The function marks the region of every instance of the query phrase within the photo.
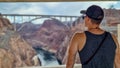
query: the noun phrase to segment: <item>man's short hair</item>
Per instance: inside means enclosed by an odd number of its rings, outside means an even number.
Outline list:
[[[97,20],[91,19],[91,22],[96,24],[100,24],[102,20]]]

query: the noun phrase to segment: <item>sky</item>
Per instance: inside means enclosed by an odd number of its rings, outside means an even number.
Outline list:
[[[0,2],[0,13],[5,14],[32,14],[47,15],[63,15],[76,16],[80,16],[80,12],[81,10],[85,10],[91,5],[98,5],[102,7],[103,8],[110,8],[111,5],[113,5],[115,9],[120,9],[120,1],[82,1],[78,2]]]

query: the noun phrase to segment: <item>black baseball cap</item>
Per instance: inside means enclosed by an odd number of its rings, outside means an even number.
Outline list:
[[[104,12],[102,8],[96,5],[93,5],[89,7],[88,8],[85,12],[85,9],[83,13],[83,11],[79,13],[81,13],[84,14],[90,18],[96,20],[102,20],[104,17]]]

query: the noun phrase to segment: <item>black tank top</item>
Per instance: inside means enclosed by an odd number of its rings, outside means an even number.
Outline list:
[[[113,68],[114,66],[114,59],[115,55],[116,45],[110,33],[109,32],[104,42],[96,54],[88,64],[84,65],[82,65],[82,68]],[[105,35],[105,32],[102,34],[97,35],[87,31],[85,31],[86,37],[86,41],[85,45],[81,51],[79,53],[80,58],[81,62],[84,62],[85,60],[90,58],[96,50],[101,42]]]

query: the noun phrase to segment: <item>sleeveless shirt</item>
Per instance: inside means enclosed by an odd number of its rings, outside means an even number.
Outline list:
[[[114,61],[115,55],[116,45],[113,39],[111,34],[109,32],[106,34],[108,34],[105,40],[100,48],[93,58],[90,60],[88,64],[84,65],[82,65],[82,68],[113,68],[114,66]],[[83,48],[79,53],[80,58],[81,62],[81,63],[85,61],[85,60],[90,58],[94,53],[105,36],[105,31],[103,34],[99,34],[98,36],[98,34],[94,34],[88,31],[85,31],[86,38],[86,42]]]

